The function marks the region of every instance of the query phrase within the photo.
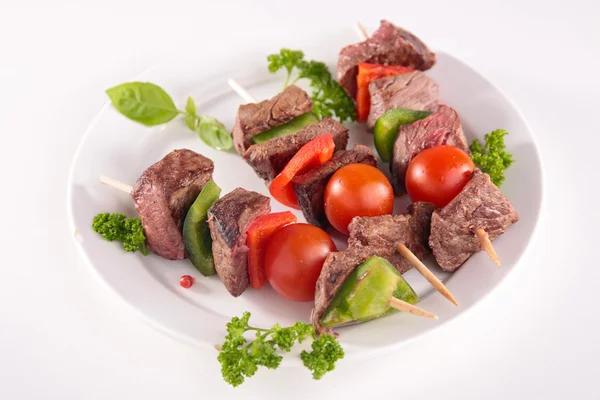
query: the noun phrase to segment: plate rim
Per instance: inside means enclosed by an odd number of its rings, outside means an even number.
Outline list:
[[[396,351],[460,318],[478,306],[507,281],[508,276],[514,275],[513,271],[522,264],[521,260],[530,254],[532,244],[537,240],[541,217],[545,208],[546,200],[546,190],[544,164],[535,134],[521,110],[516,104],[498,85],[458,57],[442,50],[436,49],[436,53],[442,53],[461,64],[461,67],[468,69],[471,73],[476,75],[493,88],[512,109],[523,124],[530,136],[535,158],[535,164],[539,166],[540,182],[539,205],[532,216],[533,226],[527,245],[520,253],[510,272],[498,279],[490,290],[480,296],[471,304],[465,307],[461,306],[461,311],[448,316],[423,330],[400,341],[369,348],[368,351],[354,351],[346,355],[345,360],[359,360],[375,357],[389,351]],[[201,340],[195,340],[188,335],[170,327],[163,322],[145,312],[110,283],[98,270],[83,247],[76,242],[77,228],[75,221],[73,198],[75,168],[87,138],[110,106],[110,101],[106,100],[91,120],[79,142],[73,155],[69,170],[67,185],[67,215],[70,233],[73,237],[76,247],[94,276],[107,288],[112,292],[145,323],[169,337],[194,348],[217,350],[212,345]],[[169,63],[169,59],[179,57],[176,53],[170,57],[143,69],[134,76],[131,80],[142,80],[142,76],[149,74]],[[284,360],[281,366],[292,365]],[[299,362],[293,364],[299,366]]]

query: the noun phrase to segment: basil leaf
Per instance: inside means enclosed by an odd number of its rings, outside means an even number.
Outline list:
[[[204,116],[200,116],[197,131],[201,139],[210,147],[220,150],[227,150],[231,149],[233,145],[233,141],[231,136],[222,123],[212,117]]]
[[[185,110],[188,114],[196,114],[197,109],[194,101],[193,98],[189,97],[188,96],[186,105]]]
[[[151,83],[145,82],[129,82],[110,88],[106,92],[115,108],[123,115],[135,121],[143,124],[147,126],[152,126],[162,124],[170,121],[180,113],[170,96],[160,87]]]
[[[192,130],[193,131],[197,131],[198,125],[198,117],[194,114],[186,114],[185,117],[185,122],[188,128]]]

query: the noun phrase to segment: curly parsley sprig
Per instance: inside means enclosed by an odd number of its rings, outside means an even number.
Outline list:
[[[93,230],[108,241],[118,241],[122,242],[123,249],[128,252],[140,251],[143,255],[147,255],[148,251],[145,244],[146,239],[140,218],[126,218],[125,214],[117,213],[102,213],[95,216],[92,223]]]
[[[336,361],[344,357],[343,349],[334,337],[330,335],[322,335],[316,338],[313,326],[302,322],[296,322],[293,326],[283,327],[276,323],[271,329],[256,328],[249,325],[250,312],[245,312],[241,318],[235,316],[227,325],[227,334],[224,342],[220,347],[220,352],[217,359],[221,364],[222,375],[225,381],[235,387],[243,383],[246,377],[251,377],[257,372],[259,365],[273,370],[279,367],[283,358],[278,352],[289,352],[296,343],[301,343],[310,337],[313,341],[311,352],[302,351],[301,358],[304,364],[312,373],[314,379],[319,379],[326,373],[334,369]],[[255,338],[250,341],[243,336],[247,332],[255,332]]]
[[[313,113],[320,119],[327,117],[335,116],[341,122],[348,120],[352,121],[356,120],[356,116],[354,103],[338,82],[333,78],[327,67],[324,63],[316,61],[308,61],[304,60],[304,53],[299,50],[284,49],[280,49],[280,54],[272,54],[267,57],[269,72],[274,73],[282,69],[287,71],[284,88],[297,82],[302,79],[308,79],[313,90],[311,97],[313,102]],[[295,79],[291,78],[295,73]]]
[[[499,188],[505,179],[504,174],[504,170],[508,168],[514,161],[512,155],[506,151],[506,147],[504,141],[504,136],[509,133],[503,129],[497,129],[485,135],[485,149],[476,138],[470,146],[471,156],[472,160],[481,170],[489,175],[492,182]]]

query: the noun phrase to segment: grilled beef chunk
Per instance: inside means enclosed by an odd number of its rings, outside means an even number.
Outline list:
[[[397,194],[404,194],[405,190],[404,184],[407,167],[411,160],[419,153],[425,149],[439,145],[449,145],[454,146],[470,154],[469,148],[460,121],[459,117],[455,110],[448,106],[440,104],[437,111],[424,119],[420,120],[408,125],[401,125],[398,131],[398,135],[394,145],[393,155],[393,159],[390,165],[393,179],[391,179]]]
[[[401,240],[419,259],[423,259],[430,253],[426,243],[429,232],[430,218],[435,207],[431,203],[419,202],[409,206],[409,214],[393,216],[389,215],[376,217],[355,217],[349,227],[350,233],[349,246],[345,251],[331,253],[324,263],[322,271],[316,283],[315,302],[311,315],[311,322],[319,334],[332,333],[331,328],[326,328],[321,325],[321,318],[344,282],[356,268],[370,257],[376,255],[386,259],[395,266],[400,273],[406,272],[411,267],[404,259],[395,253],[395,247]]]
[[[321,326],[321,319],[327,308],[341,287],[344,282],[357,267],[372,255],[368,247],[357,246],[355,247],[349,247],[346,251],[330,253],[324,263],[323,268],[316,284],[315,295],[315,302],[311,314],[310,320],[319,334],[332,333],[332,329]]]
[[[161,160],[148,168],[137,181],[131,193],[136,208],[141,218],[149,249],[160,256],[170,260],[177,260],[186,258],[182,233],[182,225],[188,210],[207,182],[211,179],[214,168],[213,162],[209,159],[190,150],[175,150],[168,154]]]
[[[363,62],[387,65],[399,65],[421,70],[427,70],[435,64],[435,54],[431,52],[423,42],[411,33],[383,19],[379,28],[374,32],[370,38],[360,43],[349,45],[341,50],[337,65],[337,79],[351,97],[356,97],[356,78],[358,71],[358,63]]]
[[[371,254],[379,256],[387,260],[402,274],[409,270],[412,266],[403,257],[396,253],[396,245],[401,242],[422,261],[431,254],[428,245],[430,229],[431,216],[435,208],[433,204],[425,202],[418,202],[409,206],[409,213],[404,215],[388,215],[372,217],[355,217],[349,226],[350,237],[349,246],[363,246],[371,248]]]
[[[246,232],[251,223],[258,217],[270,212],[270,203],[268,198],[258,193],[246,190],[242,188],[238,188],[223,197],[213,204],[208,213],[208,222],[211,235],[213,241],[212,246],[216,272],[229,292],[236,298],[245,291],[249,284],[247,265],[247,258],[248,248],[246,244]]]
[[[258,176],[265,180],[268,185],[283,169],[300,148],[310,141],[317,137],[327,133],[331,134],[335,143],[335,151],[342,150],[346,148],[348,140],[348,129],[338,122],[328,117],[322,120],[318,123],[307,127],[293,134],[275,138],[263,143],[250,146],[244,155],[244,157],[250,166],[254,169]]]
[[[301,115],[312,111],[312,103],[307,93],[303,90],[293,85],[288,87],[281,93],[270,99],[257,103],[244,104],[239,107],[232,133],[236,150],[241,156],[252,144],[252,137],[273,127],[279,126]]]
[[[300,206],[307,221],[314,225],[324,228],[329,224],[324,209],[324,194],[325,188],[329,180],[334,173],[345,165],[359,163],[377,166],[377,161],[371,150],[367,147],[362,145],[356,145],[354,149],[350,150],[342,150],[335,153],[331,160],[319,167],[311,169],[308,171],[295,177],[292,182]]]
[[[436,260],[443,270],[452,272],[459,268],[471,255],[481,249],[479,241],[474,233],[477,228],[482,228],[488,233],[490,240],[494,240],[505,231],[507,227],[519,220],[519,216],[508,200],[492,182],[487,174],[475,169],[471,179],[463,189],[448,205],[435,211],[432,216],[429,244]]]
[[[435,112],[438,108],[439,96],[439,87],[437,83],[420,71],[414,71],[398,75],[377,79],[369,84],[369,90],[371,97],[371,106],[367,122],[369,129],[373,128],[378,118],[386,112],[392,109],[403,108]]]

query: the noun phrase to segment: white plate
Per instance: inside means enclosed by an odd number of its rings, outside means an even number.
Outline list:
[[[217,277],[203,278],[188,261],[169,262],[154,255],[144,256],[122,252],[120,245],[103,241],[91,228],[92,217],[101,212],[122,212],[130,216],[137,215],[129,195],[99,184],[98,177],[102,174],[133,184],[144,169],[174,149],[188,148],[210,157],[215,163],[214,178],[225,194],[239,186],[268,195],[268,189],[237,154],[220,152],[207,147],[177,119],[165,126],[148,128],[130,121],[107,105],[102,109],[85,134],[73,162],[68,189],[69,211],[73,233],[77,236],[82,255],[100,278],[140,315],[157,327],[180,340],[207,348],[223,341],[225,322],[247,310],[252,312],[255,325],[289,324],[296,320],[308,320],[312,304],[291,302],[279,296],[269,286],[259,291],[249,289],[239,298],[231,298]],[[485,253],[478,253],[453,275],[444,274],[430,259],[429,264],[444,281],[462,306],[456,307],[432,290],[414,270],[404,275],[422,298],[420,306],[438,315],[438,322],[400,313],[364,324],[342,329],[340,338],[348,358],[371,356],[401,345],[451,320],[470,308],[493,290],[513,269],[529,243],[537,222],[542,196],[542,175],[540,161],[532,135],[524,119],[511,102],[495,87],[470,68],[448,54],[438,51],[438,64],[428,73],[440,84],[442,101],[457,109],[469,141],[497,128],[506,128],[510,133],[505,142],[516,161],[508,170],[503,190],[521,216],[521,220],[493,243],[504,266],[498,270]],[[246,59],[215,65],[215,57],[207,59],[200,54],[171,59],[136,78],[163,86],[182,109],[188,94],[195,98],[200,113],[215,116],[231,129],[240,100],[227,86],[227,77],[236,77],[258,99],[271,97],[281,89],[283,77],[268,74],[263,54],[254,55],[250,64]],[[372,145],[372,136],[365,133],[362,126],[352,125],[351,141]],[[197,284],[187,290],[179,287],[179,279],[184,273],[197,277]],[[287,208],[272,200],[273,211],[282,211]],[[227,65],[239,67],[237,71],[225,71]],[[308,56],[328,60],[313,53]],[[396,212],[402,212],[402,204],[398,204]]]

